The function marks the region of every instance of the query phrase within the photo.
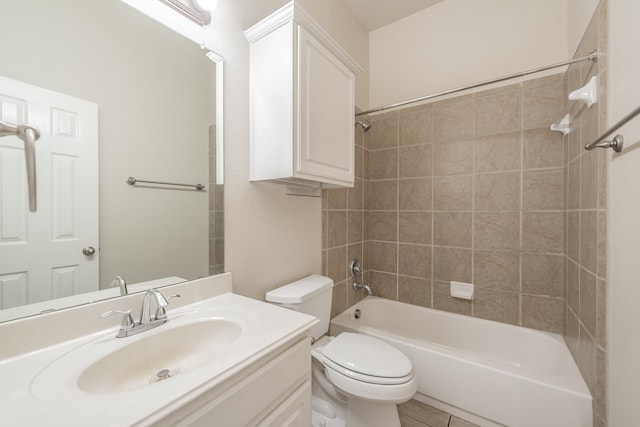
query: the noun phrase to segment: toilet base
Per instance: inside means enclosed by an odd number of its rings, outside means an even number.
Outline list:
[[[375,402],[349,398],[347,404],[347,414],[346,427],[400,427],[400,422],[396,403],[387,403]]]

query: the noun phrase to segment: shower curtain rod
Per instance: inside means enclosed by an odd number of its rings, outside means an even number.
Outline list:
[[[491,84],[526,76],[532,74],[584,61],[597,62],[600,54],[599,50],[594,50],[586,56],[566,61],[513,74],[473,84],[456,88],[413,99],[356,113],[355,116],[359,116],[382,111],[410,104],[428,100],[439,97]]]

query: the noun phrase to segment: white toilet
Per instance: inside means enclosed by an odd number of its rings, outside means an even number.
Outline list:
[[[325,336],[329,329],[333,282],[329,277],[313,275],[266,293],[266,301],[314,316],[321,321],[310,331],[314,341],[312,348],[313,376],[312,386],[313,402],[313,427],[401,427],[396,405],[409,400],[417,391],[417,382],[410,360],[402,353],[391,345],[369,336],[351,333],[343,333],[334,338]]]

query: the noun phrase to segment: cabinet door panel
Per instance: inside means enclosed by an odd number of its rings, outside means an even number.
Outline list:
[[[299,134],[297,147],[298,173],[330,178],[353,184],[354,174],[354,74],[325,47],[300,25],[298,43],[298,68]]]
[[[311,386],[310,381],[307,381],[288,397],[285,401],[260,423],[256,427],[307,427],[311,425]]]

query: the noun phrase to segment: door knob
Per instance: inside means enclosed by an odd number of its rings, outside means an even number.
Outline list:
[[[82,249],[82,253],[86,256],[90,256],[95,254],[95,249],[92,247],[90,246]]]

